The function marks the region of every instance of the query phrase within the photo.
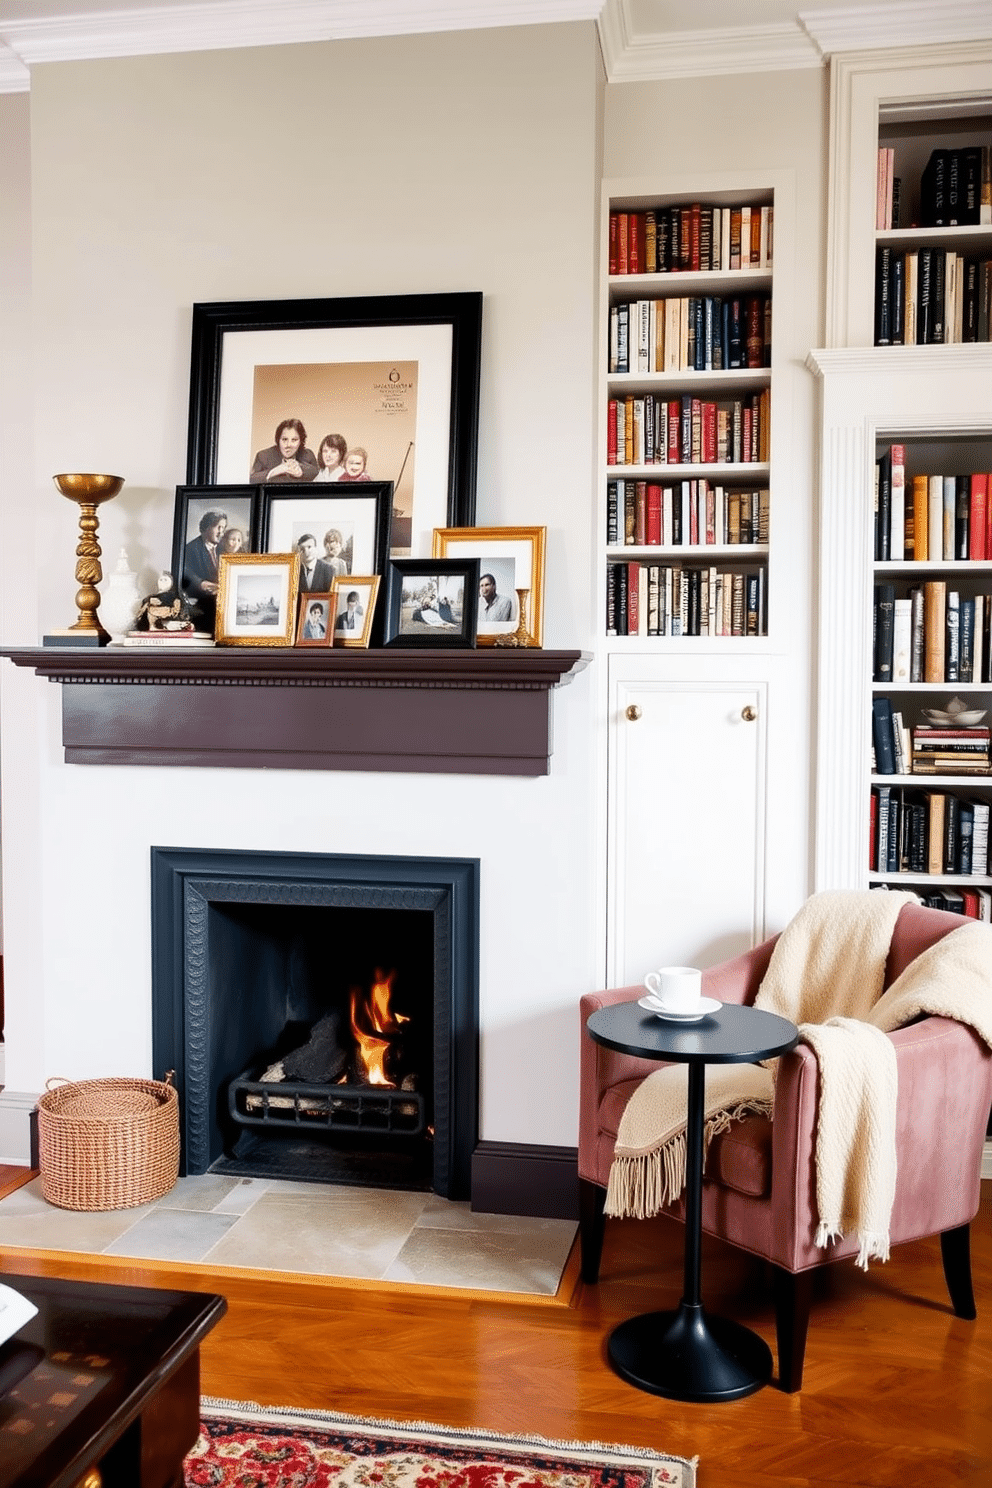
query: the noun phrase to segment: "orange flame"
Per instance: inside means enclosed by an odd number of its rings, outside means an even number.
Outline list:
[[[367,1084],[396,1089],[395,1082],[386,1074],[385,1063],[390,1044],[390,1038],[409,1018],[392,1010],[390,1004],[393,983],[396,973],[392,970],[386,977],[377,967],[372,989],[364,1000],[359,988],[351,988],[351,1024]]]

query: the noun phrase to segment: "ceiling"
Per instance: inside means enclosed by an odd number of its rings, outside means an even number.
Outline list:
[[[791,0],[276,0],[40,0],[0,0],[0,92],[29,90],[31,66],[46,62],[434,31],[596,19],[609,78],[614,81],[817,66],[833,52],[936,42],[969,41],[992,38],[992,4],[979,0],[879,0],[873,4],[838,0],[815,0],[811,8],[801,9]]]

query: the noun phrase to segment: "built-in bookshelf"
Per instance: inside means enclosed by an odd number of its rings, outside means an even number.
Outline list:
[[[605,206],[606,287],[604,329],[602,523],[606,636],[739,642],[768,633],[768,538],[771,524],[772,293],[775,221],[772,190],[697,195],[608,195]]]
[[[930,844],[944,848],[948,798],[992,802],[992,776],[937,772],[950,751],[922,748],[931,741],[917,733],[917,766],[928,752],[942,756],[932,773],[913,772],[913,731],[956,699],[988,723],[992,694],[987,671],[976,681],[874,680],[878,585],[892,583],[894,599],[912,599],[911,590],[938,583],[968,599],[992,593],[988,533],[984,558],[972,556],[969,508],[969,557],[944,558],[942,505],[940,548],[916,551],[915,512],[912,557],[907,556],[905,528],[902,555],[879,557],[874,498],[880,460],[893,445],[905,447],[905,478],[930,477],[955,477],[992,469],[992,343],[964,338],[964,307],[959,341],[919,335],[919,252],[930,249],[981,261],[992,257],[992,225],[925,223],[918,193],[933,152],[992,145],[992,46],[986,39],[836,55],[831,61],[831,128],[825,348],[810,354],[808,364],[821,380],[821,450],[815,889],[896,886],[922,894],[975,892],[981,916],[989,883],[971,838],[970,872],[963,873],[959,838],[957,852],[930,857]],[[892,258],[916,254],[915,337],[890,345],[878,345],[878,268],[882,249]],[[917,791],[911,847],[896,869],[878,867],[876,790]],[[874,705],[881,701],[903,717],[902,754],[894,775],[883,775],[872,756]],[[892,149],[881,168],[899,179],[899,216],[888,216],[888,187],[879,203],[879,151]],[[930,615],[931,663],[947,645],[946,612],[942,628]],[[970,766],[983,766],[982,751],[972,736]],[[987,1143],[982,1173],[992,1178],[992,1143]],[[988,637],[983,635],[981,668],[987,666]]]
[[[948,99],[926,103],[891,102],[880,105],[876,164],[874,344],[879,345],[940,345],[989,341],[992,300],[992,114],[986,101]]]
[[[989,726],[992,717],[992,509],[988,500],[992,438],[942,438],[914,431],[910,438],[884,438],[876,444],[871,533],[873,596],[871,748],[872,766],[869,799],[868,879],[871,883],[910,888],[929,903],[990,921],[992,904],[988,830],[992,788]]]

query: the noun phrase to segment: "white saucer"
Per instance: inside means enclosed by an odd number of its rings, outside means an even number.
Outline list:
[[[689,1012],[681,1012],[667,1009],[649,993],[637,1001],[639,1006],[666,1020],[681,1022],[695,1022],[718,1010],[723,1004],[717,1000],[708,998],[701,998],[696,1008]]]

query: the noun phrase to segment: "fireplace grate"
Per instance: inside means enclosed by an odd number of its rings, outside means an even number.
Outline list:
[[[262,1082],[259,1078],[262,1069],[253,1068],[234,1078],[228,1087],[228,1109],[232,1120],[241,1126],[273,1128],[295,1126],[313,1129],[418,1136],[426,1130],[424,1097],[416,1092],[361,1085],[321,1085],[286,1081]]]

